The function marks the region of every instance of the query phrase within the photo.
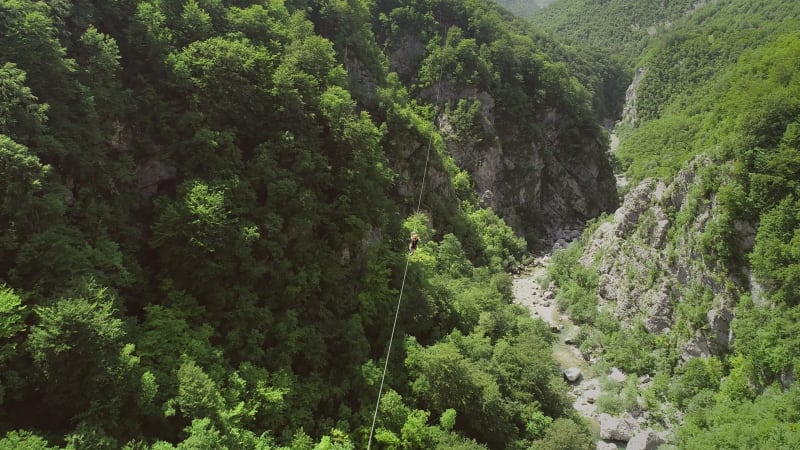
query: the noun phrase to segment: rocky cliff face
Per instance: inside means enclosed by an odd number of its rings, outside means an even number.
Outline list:
[[[531,139],[513,131],[503,135],[495,125],[495,100],[489,93],[467,90],[458,94],[448,93],[455,98],[470,98],[480,103],[480,116],[484,134],[495,138],[478,141],[461,136],[446,113],[440,116],[438,124],[448,150],[460,168],[470,173],[483,206],[490,207],[500,215],[514,228],[530,237],[532,232],[541,237],[552,237],[556,230],[568,224],[583,222],[604,212],[613,210],[617,204],[615,180],[606,153],[608,142],[585,139],[578,143],[565,144],[562,137],[571,132],[563,124],[561,112],[553,108],[547,109],[536,118],[543,131],[543,139]]]
[[[699,255],[698,246],[709,226],[715,219],[716,197],[698,198],[703,182],[697,172],[708,160],[696,160],[669,183],[649,179],[641,182],[627,194],[622,205],[609,220],[603,221],[588,238],[588,243],[580,261],[584,266],[596,268],[599,274],[598,293],[602,305],[608,307],[625,324],[640,319],[649,332],[659,334],[673,334],[682,348],[681,355],[683,359],[720,353],[728,349],[732,341],[730,326],[733,316],[732,309],[738,295],[737,288],[743,280],[729,278],[727,270]],[[679,304],[697,306],[701,313],[693,312],[693,321],[684,316],[680,329],[675,329],[679,316]],[[740,240],[744,245],[752,245],[753,228],[742,224]]]
[[[533,120],[539,132],[534,136],[524,130],[528,124],[515,125],[502,118],[503,105],[499,105],[492,93],[469,87],[454,86],[444,80],[420,93],[425,102],[436,104],[439,108],[436,124],[448,151],[459,167],[470,174],[482,206],[491,208],[502,217],[519,233],[528,238],[550,239],[560,227],[583,222],[604,212],[611,211],[619,204],[613,171],[607,154],[609,143],[599,125],[595,129],[578,130],[567,114],[556,107],[541,108]],[[426,50],[419,38],[408,36],[389,54],[390,68],[407,84],[413,84],[420,63]],[[451,115],[453,107],[461,100],[477,105],[478,136],[460,129]],[[428,175],[433,178],[429,188],[449,190],[449,186],[441,180],[447,177],[434,165]],[[404,180],[402,165],[396,168]]]
[[[625,102],[623,107],[621,123],[628,126],[635,126],[639,123],[638,110],[638,90],[645,75],[646,68],[638,68],[630,85],[626,91],[625,98]]]

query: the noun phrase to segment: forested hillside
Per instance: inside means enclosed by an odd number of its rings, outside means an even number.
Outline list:
[[[708,2],[695,0],[672,0],[668,1],[648,0],[639,1],[631,0],[560,0],[532,14],[529,19],[538,29],[547,31],[573,42],[580,42],[595,48],[604,50],[621,57],[631,65],[648,44],[651,37],[672,27],[673,23],[677,22]]]
[[[646,387],[627,386],[597,401],[606,413],[646,417],[647,426],[675,428],[673,443],[680,448],[798,448],[800,432],[797,428],[800,394],[795,375],[800,358],[798,302],[800,257],[800,142],[797,137],[800,124],[800,11],[793,0],[721,0],[701,5],[650,40],[644,51],[631,59],[638,75],[629,92],[626,116],[617,128],[620,138],[618,161],[631,183],[623,207],[589,227],[580,244],[557,255],[551,275],[560,287],[560,304],[584,325],[579,337],[581,349],[600,366],[612,366],[653,379]],[[609,17],[604,16],[586,29],[602,30]],[[618,39],[608,29],[595,40]]]
[[[544,7],[555,2],[555,0],[498,0],[498,4],[516,15],[520,17],[528,17],[539,11]]]
[[[585,220],[617,205],[604,133],[597,123],[603,98],[618,94],[619,68],[597,54],[577,53],[541,37],[490,2],[439,0],[251,0],[178,0],[60,1],[0,0],[0,448],[155,449],[181,448],[345,449],[366,447],[400,287],[405,289],[372,448],[427,449],[593,448],[590,431],[569,406],[566,389],[549,349],[554,338],[548,327],[511,302],[509,271],[526,257],[526,238],[541,238],[557,220]],[[411,257],[405,251],[411,230],[420,233],[423,242]],[[514,223],[515,231],[487,205]]]

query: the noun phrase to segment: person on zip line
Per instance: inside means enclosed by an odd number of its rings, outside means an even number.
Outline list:
[[[409,245],[409,255],[413,255],[416,249],[419,242],[419,237],[417,233],[418,232],[412,232],[411,235],[411,239]]]

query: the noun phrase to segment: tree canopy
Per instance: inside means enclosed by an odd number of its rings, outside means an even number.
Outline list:
[[[591,139],[599,139],[593,91],[586,90],[563,64],[551,62],[528,30],[494,5],[476,1],[128,0],[111,2],[0,0],[0,403],[0,448],[182,448],[343,449],[364,448],[406,258],[405,241],[411,228],[424,238],[410,261],[404,300],[375,437],[382,448],[528,448],[533,442],[553,439],[550,425],[586,434],[586,426],[573,418],[550,350],[550,330],[511,303],[509,271],[525,257],[527,243],[494,212],[480,207],[468,173],[456,165],[436,129],[438,114],[461,107],[457,97],[435,103],[429,89],[444,82],[460,93],[482,88],[503,99],[502,117],[535,117],[550,107],[562,111],[576,137],[583,126]],[[412,37],[423,44],[408,74],[391,70],[388,53]],[[429,141],[433,147],[429,180],[422,177],[422,149]],[[426,182],[420,210],[415,211],[415,193]],[[602,59],[590,59],[591,71],[600,78]],[[536,123],[526,122],[525,134],[538,139]]]

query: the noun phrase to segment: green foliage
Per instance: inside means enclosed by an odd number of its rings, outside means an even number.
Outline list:
[[[572,244],[565,249],[557,251],[553,256],[548,273],[549,278],[556,283],[559,288],[557,300],[559,307],[567,312],[576,323],[594,323],[597,317],[598,308],[597,297],[598,275],[594,269],[583,266],[578,261],[583,251],[583,246]]]
[[[209,418],[203,418],[201,419],[194,419],[191,424],[186,430],[188,437],[177,446],[178,450],[189,449],[220,450],[227,449],[224,439],[221,435],[220,431],[214,426]]]
[[[273,1],[251,4],[245,8],[234,6],[228,7],[227,16],[228,26],[233,30],[243,33],[248,39],[275,50],[280,45],[285,43],[290,33],[290,15],[283,2]]]
[[[553,337],[545,327],[529,327],[527,320],[518,316],[516,325],[504,333],[507,337],[497,341],[493,346],[491,340],[474,333],[467,335],[452,333],[447,341],[428,347],[420,347],[414,340],[408,343],[406,364],[416,380],[412,386],[413,393],[435,413],[442,412],[442,427],[450,407],[457,415],[456,427],[468,430],[470,434],[492,445],[509,445],[517,439],[533,440],[542,434],[554,417],[560,416],[569,406],[563,386],[558,380],[559,372],[549,352]],[[481,410],[492,411],[491,417],[482,418]],[[526,426],[521,429],[514,424],[522,419]],[[540,406],[531,408],[532,403]],[[490,358],[488,365],[485,358]]]
[[[486,60],[481,57],[476,39],[465,38],[462,30],[458,26],[449,28],[445,40],[445,44],[441,45],[436,40],[429,44],[428,56],[422,64],[419,72],[421,85],[429,87],[436,82],[446,81],[456,85],[474,86],[479,89],[486,89],[490,83],[492,69]]]
[[[25,328],[22,315],[24,307],[19,296],[15,294],[13,290],[4,285],[0,285],[0,338],[5,339],[9,339]]]
[[[568,419],[561,418],[554,421],[553,425],[549,428],[545,436],[541,439],[534,442],[532,448],[538,450],[589,450],[596,447],[590,431],[587,425]]]
[[[21,431],[9,431],[0,441],[0,448],[7,449],[30,450],[54,450],[59,447],[49,445],[47,441],[41,437],[28,431],[19,430]]]
[[[773,298],[778,302],[792,306],[796,306],[800,301],[800,244],[800,201],[791,196],[786,198],[774,208],[762,215],[760,224],[756,238],[756,245],[750,258],[754,271],[759,278],[764,281],[773,293]]]
[[[501,401],[499,388],[489,374],[482,370],[473,362],[463,356],[453,343],[441,343],[427,349],[415,350],[413,346],[408,349],[409,354],[406,364],[415,376],[413,391],[419,397],[435,412],[440,413],[450,408],[460,411],[469,431],[485,436],[491,436],[499,431],[509,431],[511,418],[492,416],[492,422],[482,420],[479,411],[489,409],[500,413]],[[501,435],[496,435],[493,439],[501,439]]]
[[[527,244],[495,212],[479,207],[468,169],[458,168],[435,129],[445,105],[430,105],[428,88],[441,84],[454,93],[477,88],[496,98],[497,123],[510,130],[518,117],[524,141],[542,140],[537,119],[550,107],[558,110],[573,143],[597,139],[588,91],[538,49],[530,30],[487,2],[136,0],[115,2],[0,0],[0,230],[0,405],[0,430],[13,448],[47,448],[49,444],[28,429],[70,448],[289,448],[298,450],[360,448],[400,288],[407,234],[414,229],[423,236],[419,250],[410,260],[396,337],[419,341],[419,351],[390,359],[388,385],[403,394],[384,398],[378,440],[387,446],[448,449],[521,448],[546,435],[554,422],[570,405],[549,350],[554,340],[548,328],[511,303],[511,279],[505,272],[523,262]],[[497,143],[499,134],[480,118],[480,102],[454,99],[449,109],[466,139]],[[419,147],[432,142],[431,170],[442,189],[425,189],[419,213],[403,221],[416,202],[406,188],[424,182]],[[424,49],[402,74],[389,74],[391,51],[417,40]],[[588,56],[581,74],[589,81],[606,63]],[[450,369],[465,376],[451,387]],[[447,398],[430,386],[454,391]]]
[[[721,378],[723,374],[721,361],[714,357],[707,358],[693,358],[689,360],[678,370],[679,376],[673,380],[669,389],[668,395],[671,401],[681,406],[685,406],[689,400],[704,391],[716,391],[719,387]]]
[[[674,174],[698,153],[695,141],[704,118],[682,114],[667,115],[662,120],[645,122],[622,140],[617,155],[628,176],[637,181],[649,177],[667,177]]]
[[[638,1],[632,0],[610,0],[602,2],[594,2],[590,0],[578,0],[569,2],[555,2],[531,15],[529,19],[535,27],[545,30],[570,41],[606,50],[613,54],[622,56],[627,66],[631,66],[652,39],[651,35],[669,28],[666,24],[673,23],[690,14],[695,6],[694,1],[682,0],[664,3],[653,0]]]
[[[792,369],[797,363],[800,354],[797,350],[798,340],[797,320],[800,310],[797,306],[791,307],[780,305],[773,311],[754,306],[749,302],[743,301],[737,310],[737,317],[733,324],[734,333],[742,339],[735,344],[737,350],[746,362],[742,361],[738,367],[744,377],[758,386],[766,386],[778,380],[781,375]]]
[[[0,338],[2,342],[0,346],[0,369],[2,373],[0,377],[0,406],[4,403],[6,396],[18,397],[18,393],[14,393],[14,386],[18,387],[21,380],[20,375],[10,364],[18,354],[18,344],[20,339],[16,336],[26,328],[24,320],[24,306],[21,299],[12,289],[0,283]],[[12,392],[6,392],[10,386]]]
[[[774,386],[768,389],[754,401],[746,400],[732,400],[720,399],[703,408],[696,409],[686,417],[686,424],[678,431],[678,444],[681,448],[696,449],[715,447],[738,449],[765,447],[788,450],[800,444],[800,435],[796,426],[797,421],[798,389],[796,385],[783,394],[780,388]]]
[[[27,342],[27,346],[44,388],[43,409],[41,413],[55,421],[65,418],[73,419],[85,418],[116,427],[124,426],[118,420],[138,381],[137,367],[140,360],[133,355],[134,345],[125,344],[126,333],[113,305],[115,299],[108,290],[88,283],[82,291],[76,292],[74,298],[62,299],[49,306],[39,306],[34,309],[39,322],[32,327]]]
[[[486,262],[492,271],[512,270],[521,260],[526,247],[524,239],[518,237],[512,229],[498,216],[491,209],[479,208],[474,208],[464,203],[467,221],[479,237],[482,244],[483,254],[482,262]]]
[[[446,112],[449,122],[450,120],[457,133],[457,139],[463,142],[468,142],[479,146],[493,137],[488,133],[489,125],[485,123],[480,112],[481,102],[476,100],[459,99],[455,109],[450,109],[448,103],[448,111]]]
[[[193,419],[209,418],[216,414],[222,405],[222,398],[213,382],[204,371],[190,360],[181,365],[177,372],[178,386],[178,395],[176,398],[176,402],[184,416]]]
[[[14,136],[18,136],[19,139],[28,140],[32,138],[32,134],[41,131],[42,125],[46,119],[47,105],[37,104],[37,98],[26,84],[26,73],[11,62],[5,62],[0,69],[0,134]]]

